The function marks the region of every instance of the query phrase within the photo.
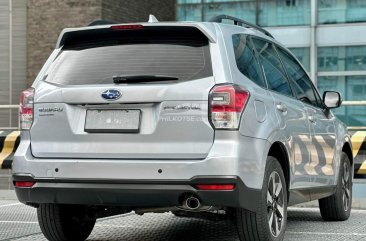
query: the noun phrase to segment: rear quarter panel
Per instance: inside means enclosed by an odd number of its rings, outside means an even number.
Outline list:
[[[249,35],[248,31],[244,28],[235,26],[231,27],[227,27],[221,28],[223,39],[225,43],[226,55],[228,66],[226,67],[230,69],[231,78],[232,82],[243,87],[250,92],[250,97],[242,116],[239,130],[242,135],[267,140],[271,142],[275,141],[278,135],[278,120],[275,111],[276,109],[274,100],[271,94],[265,89],[257,85],[240,72],[236,63],[232,40],[232,36],[235,34],[242,34]]]

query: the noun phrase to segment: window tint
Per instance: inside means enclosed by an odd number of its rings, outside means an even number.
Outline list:
[[[265,87],[265,83],[263,79],[262,72],[255,56],[255,53],[248,38],[245,35],[237,34],[232,37],[235,56],[237,66],[241,73],[242,73],[251,80],[260,86]]]
[[[321,102],[318,102],[320,98],[314,90],[310,79],[302,68],[292,56],[282,49],[278,48],[278,52],[280,56],[283,61],[285,68],[290,79],[293,83],[296,94],[298,99],[308,104],[321,107]]]
[[[288,96],[292,96],[292,92],[291,90],[285,74],[283,68],[273,47],[273,44],[262,40],[257,39],[253,39],[254,45],[259,54],[260,61],[263,66],[267,81],[268,85],[268,88],[275,91]]]
[[[318,91],[316,87],[312,84],[312,86],[315,96],[317,100],[318,105],[317,106],[321,108],[322,108],[326,107],[324,105],[324,103],[321,96],[320,96]]]
[[[70,37],[66,42],[61,53],[49,68],[46,81],[63,85],[109,84],[113,84],[113,76],[125,76],[146,75],[169,76],[176,77],[180,81],[197,79],[212,76],[212,69],[211,60],[207,37],[202,34],[198,29],[189,27],[148,27],[137,31],[112,31],[107,29],[102,33],[89,33],[88,38]]]
[[[307,72],[311,71],[310,70],[310,47],[297,47],[295,48],[289,48],[289,49],[296,57],[301,63]]]

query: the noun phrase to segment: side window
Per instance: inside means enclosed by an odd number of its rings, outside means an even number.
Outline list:
[[[292,82],[298,99],[308,104],[316,106],[321,107],[321,102],[319,102],[319,97],[315,91],[310,79],[306,73],[303,69],[292,56],[282,49],[281,48],[277,48],[280,56],[283,61],[286,70],[288,75]]]
[[[262,72],[255,56],[255,53],[247,36],[240,34],[235,34],[232,38],[234,50],[235,57],[237,66],[240,72],[257,84],[262,87],[266,87],[265,82],[262,75]]]
[[[268,88],[275,91],[288,96],[292,96],[292,92],[288,82],[284,71],[280,61],[274,49],[273,44],[265,41],[253,38],[253,42],[255,48],[259,54],[259,58],[264,70],[268,85]]]
[[[325,106],[323,101],[318,92],[315,86],[313,85],[312,85],[315,96],[317,100],[318,105],[317,106],[323,109],[324,109]]]

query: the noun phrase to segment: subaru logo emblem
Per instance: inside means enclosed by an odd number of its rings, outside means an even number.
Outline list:
[[[113,89],[109,89],[109,90],[104,91],[101,95],[103,99],[110,101],[116,100],[120,98],[123,95],[117,90]]]

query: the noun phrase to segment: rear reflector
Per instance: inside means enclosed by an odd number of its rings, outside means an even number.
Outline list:
[[[235,185],[233,184],[199,184],[194,186],[199,190],[233,190],[235,189]]]
[[[109,27],[114,30],[137,30],[145,28],[142,26],[144,25],[116,25]]]
[[[32,187],[35,183],[36,182],[22,181],[16,181],[15,183],[15,187]]]

